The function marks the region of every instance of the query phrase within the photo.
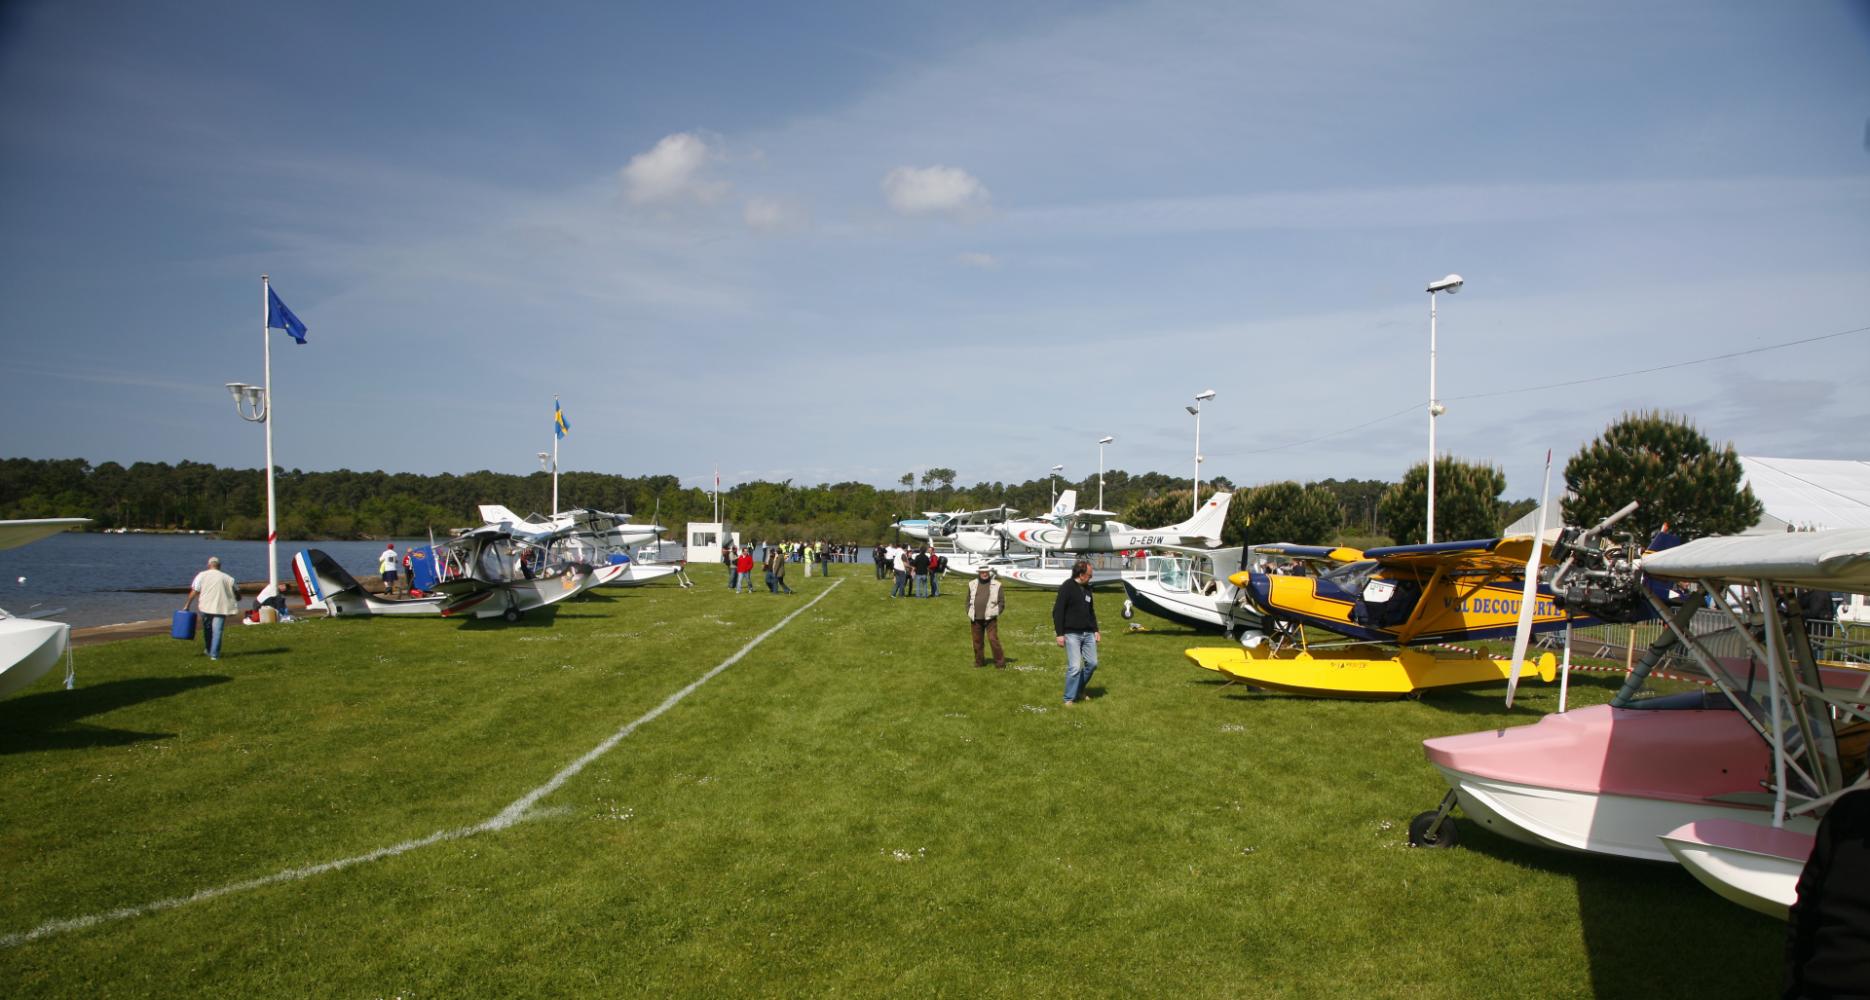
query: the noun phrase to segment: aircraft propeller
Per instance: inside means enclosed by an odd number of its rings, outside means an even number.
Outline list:
[[[1519,618],[1517,624],[1505,703],[1506,707],[1511,708],[1530,639],[1536,610],[1539,571],[1549,499],[1551,464],[1551,452],[1549,448],[1545,460],[1544,480],[1533,542],[1527,561]]]

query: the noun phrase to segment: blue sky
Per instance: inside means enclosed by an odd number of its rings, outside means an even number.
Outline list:
[[[274,333],[277,461],[295,468],[529,472],[548,443],[554,393],[572,422],[564,467],[686,479],[894,482],[905,470],[951,466],[963,482],[1094,473],[1100,435],[1111,467],[1184,473],[1192,465],[1192,394],[1215,388],[1201,420],[1206,469],[1245,484],[1289,478],[1395,478],[1426,453],[1427,281],[1458,271],[1468,286],[1440,304],[1441,448],[1506,468],[1511,496],[1534,495],[1545,449],[1562,461],[1627,409],[1672,409],[1747,455],[1863,458],[1870,333],[1571,389],[1505,392],[1870,327],[1870,5],[1859,3],[1349,3],[1334,4],[556,4],[525,12],[508,4],[14,3],[0,17],[0,319],[10,378],[0,402],[0,455],[261,464],[260,433],[234,416],[223,382],[260,380],[260,273],[312,329],[304,348]]]

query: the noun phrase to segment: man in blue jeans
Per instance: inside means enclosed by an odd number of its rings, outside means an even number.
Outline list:
[[[1089,561],[1079,560],[1073,564],[1072,577],[1061,586],[1054,604],[1053,617],[1057,644],[1066,651],[1067,668],[1064,692],[1064,705],[1069,706],[1087,697],[1089,683],[1098,665],[1097,647],[1101,641],[1090,586],[1092,570]]]
[[[183,608],[185,612],[200,597],[200,626],[206,654],[211,660],[219,660],[226,618],[239,613],[237,587],[232,577],[221,571],[219,557],[210,557],[206,568],[194,578]]]

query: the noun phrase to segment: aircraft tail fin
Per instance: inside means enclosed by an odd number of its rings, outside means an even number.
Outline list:
[[[524,519],[511,511],[503,505],[495,504],[483,504],[478,507],[479,514],[485,523],[498,525],[503,523],[520,524],[524,523]]]
[[[1210,497],[1193,517],[1166,530],[1165,533],[1178,533],[1185,536],[1194,536],[1213,540],[1216,544],[1220,542],[1227,512],[1232,498],[1232,493],[1217,493]]]
[[[292,565],[300,592],[309,608],[332,608],[328,601],[346,595],[362,595],[364,591],[360,583],[346,571],[329,555],[318,549],[305,549],[294,555]]]
[[[1076,509],[1076,489],[1068,489],[1060,493],[1051,511],[1053,515],[1063,516],[1074,513]]]

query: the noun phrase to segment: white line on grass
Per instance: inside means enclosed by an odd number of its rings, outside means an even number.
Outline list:
[[[804,613],[844,582],[840,578],[820,594],[747,643],[741,649],[643,715],[630,722],[536,788],[481,823],[443,831],[350,857],[296,868],[157,901],[74,918],[50,921],[30,930],[0,936],[0,948],[10,948],[66,932],[84,929],[108,922],[143,916],[258,888],[300,880],[407,853],[417,849],[486,832],[498,832],[542,813],[533,809],[539,801],[556,790],[643,725],[656,719],[715,677],[745,657],[749,652]]]

